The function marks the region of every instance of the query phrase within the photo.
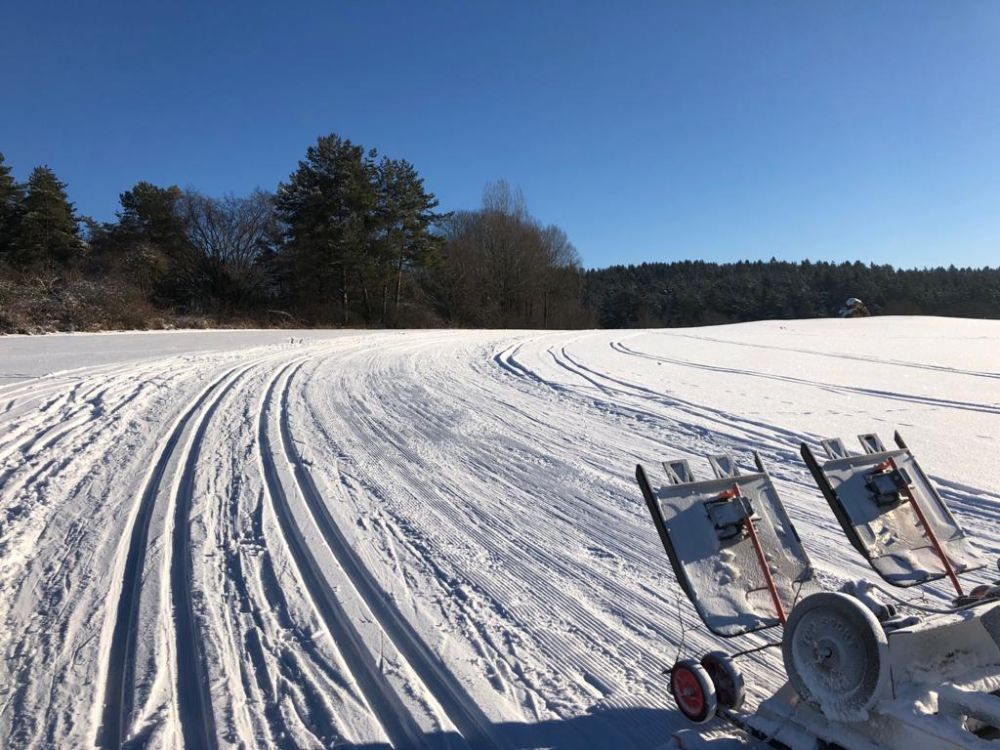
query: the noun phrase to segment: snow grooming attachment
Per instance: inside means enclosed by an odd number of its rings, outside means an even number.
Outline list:
[[[742,474],[731,457],[722,455],[708,459],[715,478],[697,481],[686,459],[662,463],[662,484],[652,485],[645,467],[637,465],[635,474],[678,581],[710,631],[727,639],[783,625],[796,602],[810,592],[819,591],[811,565],[774,487],[757,455],[755,473]],[[695,724],[706,723],[719,714],[748,734],[762,736],[746,722],[741,711],[745,696],[744,680],[731,657],[721,650],[705,654],[700,660],[681,658],[670,670],[670,690],[680,711]]]
[[[801,455],[851,543],[883,579],[894,586],[907,587],[947,577],[959,597],[965,596],[957,575],[983,567],[984,562],[975,555],[966,540],[966,536],[899,434],[895,432],[896,449],[888,450],[876,434],[858,435],[865,453],[851,456],[840,439],[823,440],[828,460],[821,465],[805,442],[801,446]]]
[[[712,460],[715,478],[697,482],[686,460],[663,463],[663,482],[654,488],[643,465],[636,466],[636,476],[678,581],[710,631],[724,637],[732,637],[782,625],[795,601],[810,590],[818,590],[810,563],[772,483],[760,464],[756,473],[738,475],[731,458]],[[724,473],[723,466],[731,467],[729,473]]]
[[[718,730],[681,730],[672,737],[675,747],[724,750],[748,745],[800,750],[1000,750],[1000,584],[978,588],[976,598],[959,598],[952,607],[934,608],[910,605],[918,614],[902,616],[878,598],[875,587],[867,581],[854,582],[837,593],[820,591],[805,553],[758,455],[754,454],[758,473],[740,476],[733,463],[711,462],[716,479],[696,482],[687,461],[664,464],[665,484],[651,484],[645,468],[636,466],[637,479],[679,583],[712,633],[730,637],[783,625],[780,645],[788,682],[752,714],[742,709],[743,681],[732,659],[772,644],[727,656],[715,651],[699,661],[681,658],[671,670],[671,691],[680,710],[693,722],[708,722],[715,714],[728,721],[742,738],[720,739]],[[875,436],[862,436],[867,463],[849,455],[840,440],[829,441],[827,464],[867,465],[868,477],[862,482],[876,510],[914,503],[930,485],[897,434],[900,451],[886,451]],[[938,565],[919,580],[943,579],[940,558],[923,555],[915,561]],[[935,492],[934,520],[944,516],[958,528]],[[941,533],[946,544],[965,537]],[[921,478],[915,489],[906,479]],[[970,562],[956,571],[972,570]]]

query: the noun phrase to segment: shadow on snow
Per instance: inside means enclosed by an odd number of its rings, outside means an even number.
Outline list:
[[[593,708],[589,713],[563,720],[550,720],[534,723],[508,722],[492,726],[496,746],[511,750],[525,750],[539,748],[549,748],[553,750],[654,750],[668,744],[672,732],[678,728],[678,715],[671,710],[652,708]],[[425,740],[420,747],[412,750],[427,750],[470,748],[474,750],[492,750],[494,743],[465,741],[455,733],[436,732],[425,736]],[[335,746],[344,750],[393,750],[388,744],[346,744]]]

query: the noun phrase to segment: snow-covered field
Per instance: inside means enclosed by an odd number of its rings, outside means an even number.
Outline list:
[[[704,454],[729,450],[747,467],[751,450],[759,448],[820,575],[831,584],[868,572],[845,540],[797,453],[800,440],[900,430],[980,549],[995,558],[1000,546],[1000,322],[912,318],[757,323],[698,329],[580,332],[187,332],[0,338],[0,748],[86,747],[409,748],[656,748],[684,721],[673,712],[662,672],[678,655],[759,645],[763,636],[723,643],[704,632],[677,587],[633,477],[634,465],[680,456],[707,476]],[[771,650],[744,660],[754,701],[779,685],[781,656]]]

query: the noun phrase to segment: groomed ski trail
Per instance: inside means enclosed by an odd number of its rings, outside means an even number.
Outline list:
[[[362,562],[332,516],[310,473],[295,449],[288,422],[288,401],[291,384],[297,371],[293,371],[285,379],[280,399],[279,440],[285,459],[291,467],[295,483],[324,539],[364,604],[451,722],[473,750],[500,750],[503,746],[493,735],[490,721],[438,657],[423,641],[396,606],[391,596],[384,591]]]
[[[326,578],[292,514],[288,497],[275,456],[276,450],[270,438],[271,424],[282,407],[281,403],[275,404],[275,392],[280,383],[287,383],[290,365],[285,365],[270,381],[259,409],[258,428],[261,469],[266,481],[271,510],[278,520],[283,536],[295,562],[299,576],[306,588],[315,607],[366,700],[374,712],[394,747],[402,749],[420,747],[421,731],[382,674],[377,664]]]
[[[635,463],[687,457],[703,478],[706,453],[728,451],[747,467],[750,449],[760,450],[817,570],[829,585],[871,573],[848,545],[797,454],[799,441],[900,429],[981,551],[995,558],[1000,547],[1000,470],[996,466],[1000,327],[997,322],[900,318],[859,321],[791,321],[679,331],[541,331],[227,332],[48,337],[18,342],[20,360],[8,369],[37,379],[0,387],[0,746],[26,748],[70,746],[194,748],[512,748],[656,750],[684,723],[673,711],[662,671],[677,657],[737,647],[705,633],[676,586],[631,474]],[[782,682],[780,656],[773,650],[742,659],[753,705]],[[106,340],[116,344],[94,367],[78,356]],[[49,373],[29,367],[47,359],[76,369]],[[921,594],[930,603],[947,593],[933,585]],[[995,574],[988,569],[967,579],[970,586]],[[108,724],[118,735],[105,745]]]
[[[192,742],[193,747],[214,747],[210,703],[204,694],[204,681],[201,677],[193,619],[187,586],[187,543],[186,539],[188,503],[181,496],[191,491],[191,477],[205,423],[233,385],[251,366],[243,365],[228,370],[208,385],[174,424],[159,450],[138,502],[128,537],[114,623],[108,648],[102,717],[96,744],[109,748],[120,748],[125,739],[133,706],[131,695],[134,678],[134,650],[144,563],[150,520],[171,462],[181,467],[182,475],[179,484],[175,482],[173,503],[176,508],[173,527],[172,562],[170,575],[173,600],[179,628],[184,629],[187,642],[183,661],[179,650],[177,664],[179,696],[182,705],[181,720],[186,742]],[[197,414],[192,436],[175,459],[174,452]]]

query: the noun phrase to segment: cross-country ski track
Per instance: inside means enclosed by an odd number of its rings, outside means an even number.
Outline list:
[[[230,331],[0,337],[0,747],[469,749],[532,748],[654,750],[685,722],[673,709],[663,672],[678,656],[755,647],[775,638],[768,632],[728,643],[707,633],[680,592],[633,478],[634,463],[686,457],[700,476],[707,476],[706,454],[728,451],[747,469],[760,450],[822,581],[832,586],[868,572],[844,538],[798,455],[800,441],[900,429],[981,552],[995,558],[1000,550],[1000,322],[928,318],[875,318],[864,320],[783,321],[683,330],[585,331]],[[752,705],[781,685],[780,654],[772,649],[742,659]],[[970,584],[994,576],[989,568],[970,577]],[[922,595],[932,602],[944,585]]]

